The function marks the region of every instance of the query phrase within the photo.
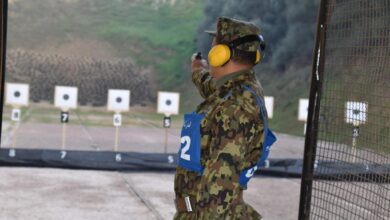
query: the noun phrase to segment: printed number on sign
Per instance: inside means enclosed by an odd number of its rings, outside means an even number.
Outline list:
[[[60,152],[61,156],[60,154],[61,159],[64,159],[65,158],[67,154],[66,151],[62,151]]]
[[[69,121],[69,113],[65,112],[62,112],[61,115],[61,122],[64,123],[68,123]]]
[[[122,116],[119,114],[115,114],[113,118],[113,122],[114,126],[118,127],[122,125]]]
[[[185,136],[181,138],[181,144],[185,144],[185,145],[182,149],[180,157],[185,160],[190,161],[190,155],[188,154],[187,153],[190,148],[191,140],[189,136]]]
[[[245,176],[248,178],[251,178],[254,174],[257,169],[257,166],[254,167],[248,170]]]

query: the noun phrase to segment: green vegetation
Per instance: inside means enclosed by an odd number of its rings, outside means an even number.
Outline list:
[[[104,0],[43,0],[37,1],[17,0],[9,6],[9,29],[8,48],[30,50],[43,53],[52,53],[75,57],[82,56],[107,59],[132,59],[140,69],[150,70],[150,77],[156,90],[176,91],[181,93],[181,113],[192,110],[201,99],[191,82],[190,75],[189,59],[192,53],[204,48],[205,44],[201,47],[197,41],[204,30],[200,25],[205,19],[204,10],[206,2],[204,0],[166,1],[149,0],[141,1],[135,0],[131,1],[119,0],[108,1]],[[260,82],[264,85],[265,95],[275,96],[275,108],[274,119],[270,121],[272,128],[279,132],[302,135],[303,123],[297,121],[298,98],[307,97],[310,68],[306,63],[296,68],[291,66],[282,71],[276,71],[268,65],[260,65],[258,69]],[[32,109],[32,118],[37,117],[37,121],[46,121],[57,120],[57,113],[53,114],[53,119],[44,115],[36,115]],[[146,113],[141,112],[147,117],[153,117],[154,112]],[[100,122],[96,125],[110,125],[110,119],[106,124]],[[92,117],[87,124],[94,124]],[[158,125],[161,117],[156,115]],[[200,37],[209,37],[204,34]]]
[[[106,3],[109,7],[104,10],[115,12],[115,16],[101,15],[108,19],[100,26],[96,28],[96,36],[109,42],[116,47],[123,57],[129,56],[136,60],[140,65],[152,65],[158,74],[158,80],[162,89],[171,89],[184,79],[184,71],[183,66],[187,64],[188,59],[182,59],[189,57],[196,49],[194,43],[196,36],[198,21],[202,16],[202,4],[196,1],[177,1],[174,6],[166,3],[157,9],[150,6],[150,4],[155,1],[150,0],[132,5]],[[139,48],[133,49],[135,42]]]
[[[202,0],[197,0],[162,2],[153,0],[137,1],[128,2],[119,0],[114,1],[96,0],[69,1],[53,0],[30,1],[20,0],[10,5],[9,32],[9,49],[18,48],[29,49],[41,51],[49,47],[55,51],[62,45],[67,45],[80,39],[89,41],[94,40],[101,43],[109,43],[113,51],[106,51],[114,58],[129,58],[135,61],[138,66],[152,67],[155,79],[161,89],[172,89],[179,83],[183,81],[188,70],[188,58],[196,49],[195,40],[199,21],[202,17]],[[27,19],[31,19],[29,25],[24,25]],[[76,56],[80,51],[74,50]]]

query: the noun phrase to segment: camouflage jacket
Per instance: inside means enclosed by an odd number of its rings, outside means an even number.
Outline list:
[[[255,165],[258,161],[262,150],[263,136],[263,120],[255,97],[249,91],[244,90],[244,86],[250,86],[263,101],[262,87],[255,77],[254,70],[249,70],[229,74],[216,82],[206,70],[193,71],[192,78],[204,100],[197,108],[196,113],[207,113],[201,124],[201,163],[204,168],[203,176],[177,166],[175,178],[175,191],[177,199],[192,195],[196,200],[196,211],[192,213],[176,213],[174,219],[198,220],[203,219],[207,220],[222,219],[261,219],[260,215],[251,207],[242,201],[242,188],[239,184],[239,178],[241,170]]]

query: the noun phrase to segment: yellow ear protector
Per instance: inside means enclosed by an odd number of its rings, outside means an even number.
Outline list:
[[[210,65],[214,67],[219,67],[223,66],[227,63],[228,63],[232,56],[236,47],[242,44],[250,42],[256,41],[260,42],[260,49],[252,53],[256,53],[256,55],[255,64],[259,63],[261,59],[261,55],[260,50],[264,52],[266,45],[264,39],[262,35],[249,35],[236,39],[231,42],[227,44],[219,44],[214,46],[210,51],[208,55],[208,60]]]

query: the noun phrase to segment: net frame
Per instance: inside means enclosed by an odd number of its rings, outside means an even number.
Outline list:
[[[300,202],[299,219],[390,219],[390,148],[388,123],[390,107],[388,100],[390,87],[385,84],[390,78],[390,74],[388,70],[390,54],[390,28],[387,24],[390,20],[390,0],[373,1],[363,0],[322,0],[319,11],[316,42],[314,52],[308,123],[305,150]],[[348,101],[359,101],[352,105],[346,104]],[[351,115],[347,112],[355,112],[358,116]]]
[[[0,99],[0,103],[1,107],[0,112],[0,122],[4,121],[3,120],[3,109],[4,93],[5,69],[6,61],[5,63],[6,57],[6,42],[7,30],[8,4],[8,0],[1,0],[0,3],[0,55],[0,69],[1,73],[0,74],[0,93],[1,91]],[[0,123],[0,132],[2,129],[2,123]],[[0,143],[1,141],[1,132],[0,134]]]

